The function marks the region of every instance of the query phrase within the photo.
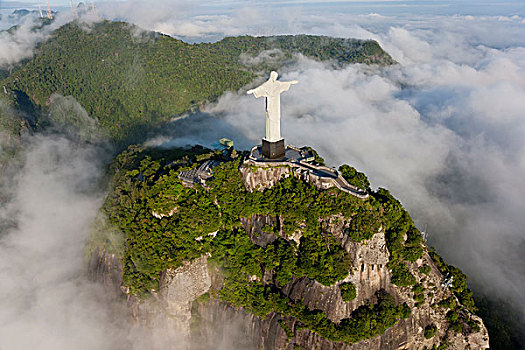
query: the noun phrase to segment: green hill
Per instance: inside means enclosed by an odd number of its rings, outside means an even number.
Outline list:
[[[206,300],[212,298],[245,310],[261,318],[275,312],[285,319],[293,317],[301,326],[331,341],[351,343],[379,335],[411,314],[411,308],[440,309],[438,319],[452,332],[468,334],[479,331],[480,325],[471,315],[476,309],[466,282],[467,277],[457,268],[447,265],[436,252],[428,249],[408,213],[386,189],[378,189],[366,201],[334,188],[324,191],[294,176],[280,178],[273,187],[260,191],[248,192],[243,185],[243,171],[258,172],[257,168],[243,163],[243,155],[214,152],[198,147],[185,151],[180,149],[158,150],[132,146],[116,157],[111,169],[111,187],[89,245],[88,255],[93,256],[104,252],[118,259],[122,267],[119,287],[129,295],[144,298],[160,288],[166,269],[174,270],[187,262],[208,254],[213,271],[217,271],[217,285],[209,290]],[[356,298],[356,287],[344,278],[357,272],[353,259],[344,246],[348,239],[360,245],[379,233],[383,232],[389,256],[386,267],[391,275],[389,293],[381,292],[373,300],[354,310],[350,316],[335,324],[323,310],[310,308],[286,294],[289,286],[301,280],[316,281],[325,287],[338,286],[343,301],[348,302]],[[208,158],[222,163],[213,169],[213,179],[201,186],[185,187],[179,177],[179,172],[198,167]],[[441,275],[454,277],[450,290],[437,290]],[[357,296],[364,290],[368,281],[359,283]],[[343,236],[338,236],[335,226],[342,224]],[[433,337],[436,326],[429,326],[428,337]],[[357,173],[353,177],[367,181],[365,174]],[[264,224],[256,222],[257,218],[265,218]],[[252,231],[257,224],[261,232]]]
[[[297,36],[253,37],[246,36],[226,38],[216,43],[191,44],[157,33],[144,31],[128,23],[107,21],[96,24],[91,28],[84,28],[73,21],[55,31],[51,38],[39,47],[34,57],[3,80],[0,84],[13,92],[22,108],[39,117],[37,127],[45,127],[50,107],[54,102],[53,94],[73,96],[114,142],[122,146],[143,138],[147,131],[177,115],[217,98],[228,90],[235,91],[251,82],[261,68],[276,68],[288,62],[294,53],[300,53],[318,60],[333,60],[339,64],[354,62],[386,64],[394,63],[391,57],[382,50],[376,42],[301,35]],[[268,64],[246,65],[239,55],[255,56],[263,50],[280,49],[285,53]]]

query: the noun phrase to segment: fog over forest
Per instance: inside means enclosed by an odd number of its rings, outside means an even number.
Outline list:
[[[385,68],[351,65],[340,69],[301,57],[280,73],[283,79],[300,81],[282,96],[282,133],[289,144],[314,146],[332,167],[346,162],[367,174],[373,188],[386,187],[406,206],[421,230],[427,225],[430,243],[451,264],[457,265],[469,276],[474,290],[508,299],[524,315],[525,261],[522,251],[525,246],[525,96],[525,10],[519,2],[509,1],[503,6],[463,1],[463,6],[446,2],[395,2],[390,6],[375,1],[367,5],[310,3],[302,6],[274,1],[264,7],[261,1],[248,5],[219,6],[216,2],[196,6],[186,1],[100,2],[97,16],[83,18],[88,24],[102,17],[128,20],[146,29],[157,30],[187,41],[212,41],[230,35],[312,34],[375,40],[400,64]],[[21,165],[9,181],[11,201],[0,209],[0,218],[15,222],[0,239],[0,349],[118,349],[134,343],[136,350],[160,340],[156,335],[145,335],[130,325],[117,322],[124,312],[104,298],[100,287],[84,279],[84,246],[92,221],[105,195],[98,183],[109,150],[80,146],[59,135],[28,136]],[[264,101],[232,91],[204,108],[202,113],[173,121],[173,128],[149,140],[148,144],[168,146],[198,143],[208,146],[224,135],[233,139],[239,148],[247,149],[260,140],[264,130]],[[8,66],[31,56],[35,46],[73,16],[66,10],[57,16],[57,21],[43,33],[30,31],[34,19],[24,18],[15,37],[0,32],[0,66]],[[0,29],[6,29],[17,21],[7,18],[3,10]]]

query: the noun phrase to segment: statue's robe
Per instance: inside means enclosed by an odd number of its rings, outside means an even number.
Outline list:
[[[274,80],[270,79],[258,87],[250,91],[256,98],[265,97],[266,105],[266,135],[265,140],[272,142],[280,141],[282,139],[280,131],[280,94],[283,92],[288,91],[291,85],[296,83],[296,81],[284,82]]]

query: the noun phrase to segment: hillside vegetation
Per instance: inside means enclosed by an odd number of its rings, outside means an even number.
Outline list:
[[[305,278],[329,286],[342,281],[353,268],[350,256],[337,239],[326,231],[327,220],[337,215],[352,221],[346,233],[355,242],[367,240],[383,228],[390,257],[388,267],[392,275],[392,283],[398,286],[411,288],[419,306],[429,294],[417,281],[407,264],[419,260],[427,249],[408,212],[384,189],[373,192],[368,200],[362,200],[336,189],[320,190],[294,176],[282,179],[265,191],[248,192],[243,185],[239,168],[243,157],[232,158],[197,147],[190,150],[147,150],[133,145],[116,158],[112,166],[112,185],[102,209],[103,215],[123,236],[113,241],[96,240],[90,248],[110,246],[113,254],[119,256],[123,266],[123,283],[131,295],[142,297],[157,289],[164,270],[175,268],[204,254],[210,254],[210,261],[222,272],[223,286],[210,294],[234,306],[241,307],[262,318],[272,312],[295,317],[307,328],[329,340],[351,343],[378,335],[411,313],[407,304],[397,304],[389,293],[378,293],[376,303],[357,308],[349,319],[344,319],[336,325],[321,310],[310,310],[300,301],[292,300],[283,293],[283,288],[294,280]],[[478,327],[463,310],[475,311],[472,295],[466,284],[466,276],[457,268],[447,265],[436,252],[431,252],[432,258],[442,273],[454,276],[454,283],[450,288],[460,304],[452,296],[438,306],[449,310],[451,328],[458,333]],[[215,159],[224,163],[214,169],[214,180],[206,184],[210,187],[197,186],[187,189],[178,177],[180,171],[199,166],[205,159]],[[263,232],[277,237],[265,246],[254,244],[242,223],[255,215],[279,217],[279,224],[263,226]],[[350,283],[341,284],[341,296],[347,300],[355,299],[355,290]],[[298,230],[303,233],[298,243],[291,238]],[[115,242],[120,242],[120,249],[115,249]],[[424,270],[417,273],[428,274],[429,270]]]
[[[190,44],[158,33],[148,32],[127,23],[107,21],[95,24],[91,29],[72,22],[55,31],[51,38],[39,47],[35,56],[0,83],[9,91],[7,98],[15,96],[22,101],[22,107],[38,117],[37,127],[45,128],[50,107],[54,102],[54,95],[73,96],[114,142],[123,146],[142,139],[147,131],[173,117],[214,99],[228,90],[236,91],[249,83],[257,76],[255,72],[261,69],[277,68],[288,62],[294,53],[301,53],[314,59],[329,60],[342,64],[354,62],[388,64],[394,63],[389,55],[382,50],[376,42],[301,35],[297,36],[257,37],[246,36],[226,38],[216,43]],[[269,56],[269,64],[264,64],[265,60],[254,63],[249,60],[264,51],[279,49],[278,61]]]

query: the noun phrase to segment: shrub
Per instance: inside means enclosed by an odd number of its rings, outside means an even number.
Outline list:
[[[476,313],[477,311],[473,297],[472,291],[468,288],[467,283],[468,277],[458,268],[452,265],[448,265],[438,253],[433,249],[429,250],[429,254],[441,273],[445,276],[449,276],[453,278],[453,282],[450,289],[459,300],[461,304],[465,306],[471,313]]]
[[[348,302],[355,299],[356,295],[356,289],[354,285],[349,282],[345,282],[341,284],[340,283],[339,287],[342,298],[345,302]]]
[[[438,303],[439,306],[444,308],[454,310],[457,306],[456,299],[453,297],[449,297],[449,298],[442,300]]]
[[[344,232],[351,237],[354,242],[359,242],[363,240],[370,239],[373,235],[377,233],[382,225],[382,220],[381,215],[379,210],[374,210],[373,208],[365,207],[361,207],[357,212],[352,218],[348,228]]]
[[[412,286],[417,283],[415,278],[409,270],[405,262],[395,262],[391,267],[392,275],[391,282],[398,286],[402,286],[407,287]]]
[[[419,266],[419,271],[424,274],[427,275],[430,273],[431,269],[432,268],[428,265],[426,264],[424,265],[420,267]]]
[[[437,331],[437,327],[434,325],[429,325],[427,326],[426,326],[424,331],[424,335],[426,339],[430,339],[430,338],[434,337]]]
[[[358,172],[354,167],[344,164],[338,169],[343,177],[349,183],[362,189],[366,190],[370,188],[370,184],[368,179],[366,175],[362,172]]]

